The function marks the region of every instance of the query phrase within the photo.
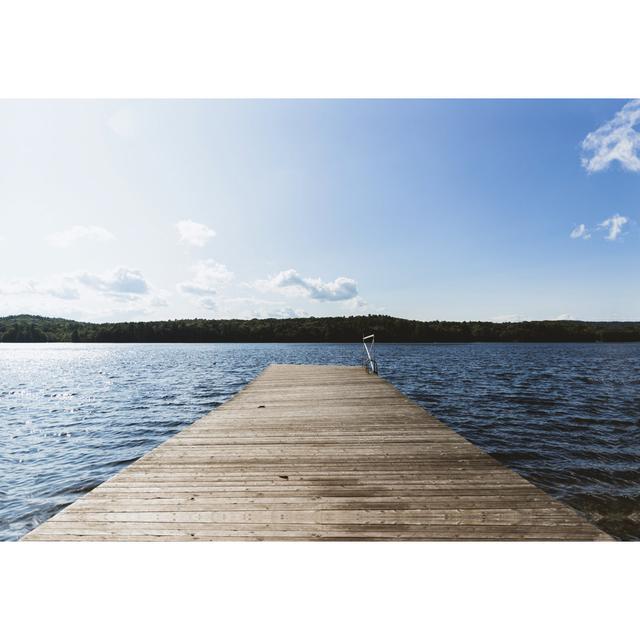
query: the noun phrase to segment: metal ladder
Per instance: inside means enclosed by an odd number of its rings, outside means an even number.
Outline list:
[[[376,375],[378,374],[378,366],[375,357],[375,334],[362,337],[363,345],[363,351],[362,364],[368,373]],[[367,341],[371,341],[368,344]]]

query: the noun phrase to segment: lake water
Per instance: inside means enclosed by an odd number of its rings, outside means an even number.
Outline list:
[[[270,363],[359,364],[361,345],[317,344],[0,344],[0,540],[14,540],[231,396]],[[382,344],[377,346],[380,374],[451,427],[550,494],[577,509],[602,528],[620,539],[640,539],[640,344],[424,344],[416,345]]]

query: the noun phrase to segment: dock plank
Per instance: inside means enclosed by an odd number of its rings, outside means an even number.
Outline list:
[[[389,383],[354,366],[272,365],[229,401],[191,425],[27,534],[23,540],[212,540],[594,540],[611,538],[571,509],[558,502],[503,465],[412,402]]]

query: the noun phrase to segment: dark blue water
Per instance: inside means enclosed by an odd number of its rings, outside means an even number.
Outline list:
[[[78,344],[17,345],[1,344],[0,349],[0,539],[14,540],[231,396],[270,363],[319,363],[360,364],[361,345],[255,344],[88,345]],[[532,344],[390,345],[378,345],[379,373],[457,431],[554,496],[577,509],[605,530],[622,539],[640,539],[640,344]]]

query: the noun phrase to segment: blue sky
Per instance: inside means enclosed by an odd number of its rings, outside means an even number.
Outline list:
[[[417,319],[468,320],[550,319],[568,317],[587,320],[640,319],[638,288],[640,196],[640,104],[621,100],[515,101],[4,101],[0,103],[0,314],[34,313],[86,320],[138,320],[186,317],[279,317],[381,313]]]

